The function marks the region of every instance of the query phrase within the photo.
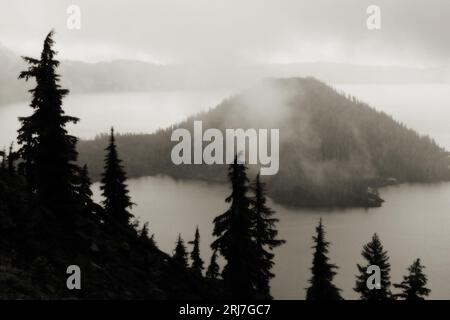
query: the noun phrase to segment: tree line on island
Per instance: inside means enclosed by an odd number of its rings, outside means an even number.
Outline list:
[[[271,272],[274,262],[273,249],[286,242],[278,238],[275,213],[266,203],[266,186],[259,175],[250,183],[245,165],[237,159],[228,168],[228,178],[232,193],[225,199],[230,205],[228,210],[214,219],[212,255],[204,277],[205,265],[200,253],[200,231],[196,227],[191,253],[187,249],[184,241],[179,234],[172,257],[159,250],[146,222],[141,228],[131,215],[132,202],[126,182],[127,176],[116,146],[114,130],[112,128],[107,146],[101,183],[103,202],[97,205],[92,198],[91,183],[87,166],[77,166],[77,138],[67,134],[66,125],[80,120],[63,113],[62,101],[69,91],[60,87],[59,76],[56,72],[59,63],[55,58],[53,31],[46,37],[40,59],[24,57],[29,66],[18,78],[36,80],[36,87],[31,89],[33,114],[20,118],[21,126],[18,132],[19,149],[1,152],[0,183],[0,298],[127,298],[183,299],[198,298],[209,299],[230,298],[271,300],[270,281],[275,275]],[[389,259],[376,233],[370,242],[364,246],[362,254],[367,261],[367,266],[359,266],[355,290],[363,300],[384,300],[400,298],[411,300],[425,298],[431,291],[426,287],[427,281],[419,258],[412,264],[402,282],[393,286],[401,290],[401,294],[392,294],[391,289]],[[306,293],[306,300],[342,300],[341,290],[332,283],[338,267],[329,262],[324,226],[321,220],[316,230],[310,285]],[[80,265],[83,272],[83,290],[74,292],[65,288],[65,267],[74,264]],[[377,265],[381,271],[380,289],[369,290],[366,283],[369,276],[366,272],[369,265]],[[220,254],[226,263],[221,270],[218,262]]]

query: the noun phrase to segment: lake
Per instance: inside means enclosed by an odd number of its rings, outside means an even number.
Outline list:
[[[363,244],[369,241],[374,232],[378,233],[391,259],[393,282],[399,282],[407,267],[415,258],[420,257],[426,266],[425,270],[429,278],[429,286],[432,290],[431,299],[450,299],[450,255],[448,254],[450,242],[450,183],[429,185],[405,185],[388,187],[381,190],[381,195],[386,201],[381,208],[337,210],[333,211],[327,210],[290,209],[271,202],[268,204],[278,213],[280,238],[287,240],[286,244],[276,249],[276,264],[274,268],[275,277],[272,281],[272,294],[279,299],[304,299],[312,261],[312,235],[321,216],[326,227],[327,239],[331,242],[330,251],[331,261],[340,267],[335,283],[343,290],[343,296],[348,299],[358,298],[352,290],[355,283],[356,263],[364,263],[360,254]],[[148,220],[150,231],[154,234],[159,248],[171,254],[179,232],[186,242],[194,239],[195,226],[199,226],[201,235],[201,255],[207,266],[211,253],[209,246],[212,241],[213,219],[228,208],[224,200],[230,193],[228,186],[196,181],[181,181],[166,177],[145,177],[129,180],[129,187],[136,206],[132,212],[143,222]],[[101,199],[97,183],[93,189],[97,200]]]
[[[337,210],[304,210],[287,208],[271,203],[278,213],[280,234],[288,243],[276,250],[275,278],[272,282],[272,292],[275,298],[304,299],[312,256],[311,246],[314,229],[321,216],[326,226],[327,239],[332,242],[330,249],[330,259],[340,267],[335,283],[342,289],[344,298],[357,298],[352,289],[355,281],[356,263],[362,262],[360,254],[362,247],[376,231],[379,235],[391,258],[393,282],[399,282],[407,267],[417,257],[423,258],[432,291],[431,298],[450,299],[450,257],[448,253],[450,242],[450,183],[429,185],[406,185],[384,188],[380,193],[386,201],[381,208]],[[212,223],[213,218],[227,208],[224,200],[229,191],[227,186],[194,181],[176,181],[167,177],[146,177],[128,180],[133,200],[137,205],[132,212],[143,221],[148,221],[160,248],[167,252],[172,252],[178,232],[187,240],[193,239],[195,225],[199,226],[202,238],[201,248],[203,259],[209,263]],[[107,132],[112,124],[118,132],[151,132],[184,119],[189,115],[213,107],[230,93],[223,92],[186,92],[112,93],[72,95],[65,100],[65,108],[69,114],[83,119],[77,126],[68,128],[70,132],[82,138],[91,138],[102,132]],[[429,134],[442,146],[450,150],[450,129],[448,125],[450,98],[450,85],[336,85],[335,87],[353,95],[383,111],[423,134]],[[18,125],[17,117],[29,114],[27,103],[18,103],[0,107],[0,146],[6,146],[15,138]],[[99,198],[98,185],[94,185],[95,197]],[[178,201],[173,201],[175,194]]]

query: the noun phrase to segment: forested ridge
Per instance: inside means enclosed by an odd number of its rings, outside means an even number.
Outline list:
[[[21,125],[18,136],[19,148],[0,152],[2,159],[0,169],[0,299],[212,299],[222,293],[221,285],[216,283],[211,288],[211,283],[179,264],[169,255],[159,250],[149,231],[148,224],[139,225],[128,210],[133,204],[127,194],[126,175],[114,143],[114,135],[112,130],[110,140],[106,145],[102,188],[104,197],[102,205],[95,203],[92,198],[88,166],[77,166],[76,137],[70,136],[65,129],[67,123],[79,120],[65,114],[62,105],[63,98],[70,92],[60,87],[57,71],[58,65],[53,48],[53,31],[45,39],[40,59],[25,57],[28,67],[19,77],[36,80],[36,86],[30,90],[32,97],[30,105],[34,112],[29,116],[20,118]],[[72,265],[78,266],[82,273],[80,290],[69,290],[66,281],[68,277],[67,268]]]
[[[224,181],[226,165],[173,165],[170,156],[172,148],[176,143],[170,140],[173,129],[186,128],[193,132],[193,120],[202,120],[203,129],[216,128],[223,132],[228,128],[280,128],[280,170],[276,175],[266,177],[271,186],[269,194],[274,200],[284,204],[303,206],[378,206],[382,202],[377,193],[377,187],[390,183],[447,181],[450,177],[448,153],[427,136],[422,136],[383,113],[352,97],[347,96],[313,78],[270,79],[238,95],[228,98],[215,108],[192,117],[181,123],[151,134],[125,134],[117,136],[117,143],[123,152],[123,159],[130,177],[164,174],[177,178]],[[101,135],[92,141],[80,141],[79,151],[82,163],[88,163],[94,178],[98,178],[101,171],[101,154],[107,136]],[[251,168],[252,172],[256,172],[257,168]]]
[[[229,207],[212,221],[214,240],[211,244],[213,254],[206,268],[201,257],[200,248],[201,231],[193,226],[193,240],[186,242],[179,234],[172,255],[160,251],[154,239],[150,221],[141,225],[133,218],[132,209],[134,205],[127,183],[127,164],[120,159],[124,152],[118,141],[124,142],[123,136],[117,136],[112,127],[107,139],[102,139],[102,168],[99,173],[103,202],[97,203],[92,199],[90,165],[79,165],[77,144],[78,139],[67,132],[66,125],[81,120],[65,114],[63,101],[69,90],[61,87],[52,31],[45,39],[40,58],[23,57],[29,68],[20,73],[19,78],[25,80],[34,79],[37,85],[30,90],[32,115],[20,118],[17,146],[1,152],[0,173],[0,299],[234,299],[271,300],[270,280],[275,276],[272,272],[276,248],[286,243],[278,235],[276,213],[268,206],[267,195],[277,180],[263,178],[236,158],[226,168],[223,176],[228,182],[231,191],[224,198]],[[354,288],[362,300],[423,299],[430,293],[421,260],[416,258],[402,282],[394,285],[401,293],[392,293],[391,288],[389,256],[376,233],[363,248],[362,255],[368,264],[357,265],[359,273]],[[328,254],[331,243],[326,240],[325,226],[320,219],[314,239],[310,284],[306,290],[306,300],[343,300],[340,289],[333,283],[338,267],[330,262]],[[336,159],[345,163],[351,158],[346,147],[322,143],[319,154],[314,154],[319,160]],[[367,267],[377,265],[382,271],[381,283],[383,290],[371,290],[367,288],[368,278]],[[429,147],[432,159],[443,151],[429,141],[420,139],[413,131],[401,131],[421,148]],[[69,287],[68,266],[77,266],[81,271],[81,285],[77,288]],[[441,168],[434,162],[425,174],[419,172],[416,176],[426,182],[438,178]],[[321,87],[325,86],[314,80],[296,80]],[[216,261],[219,255],[224,259],[223,266]],[[152,139],[163,137],[165,130],[158,135],[152,135]],[[240,115],[232,111],[231,116],[241,120]],[[342,129],[338,125],[333,131],[337,135]],[[213,112],[225,112],[221,107]],[[312,98],[305,94],[305,102]]]

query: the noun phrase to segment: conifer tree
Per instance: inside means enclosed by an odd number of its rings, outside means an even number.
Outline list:
[[[204,263],[200,256],[200,236],[198,227],[197,225],[194,240],[189,242],[189,244],[193,245],[193,248],[190,255],[192,263],[191,264],[191,268],[196,274],[201,276],[204,268]]]
[[[217,251],[215,250],[212,255],[210,261],[210,263],[206,272],[206,277],[210,279],[218,279],[220,274],[219,272],[220,270],[219,266],[217,262]]]
[[[149,241],[150,245],[154,247],[155,248],[157,248],[157,244],[155,239],[155,235],[153,234],[149,237]]]
[[[78,192],[82,202],[86,205],[91,203],[93,194],[91,188],[92,183],[89,177],[89,174],[87,165],[85,165],[81,168],[80,173],[80,182],[78,190]]]
[[[313,260],[313,264],[311,268],[312,273],[312,277],[309,281],[311,285],[307,290],[306,300],[341,300],[340,290],[332,283],[333,279],[336,274],[335,270],[338,268],[336,265],[328,263],[329,259],[327,256],[329,243],[325,239],[325,233],[321,218],[319,224],[316,228],[316,236],[312,236],[315,243],[313,247],[315,250]]]
[[[214,219],[214,228],[213,235],[218,238],[211,244],[212,250],[218,250],[226,260],[226,264],[222,272],[222,277],[226,285],[231,291],[234,298],[243,298],[250,299],[255,297],[254,270],[257,264],[255,256],[255,245],[253,239],[253,228],[254,214],[250,207],[250,199],[247,194],[248,190],[248,180],[246,172],[247,168],[244,164],[238,162],[237,156],[229,167],[228,174],[232,189],[232,194],[226,198],[226,202],[231,204],[230,208],[224,213]]]
[[[140,238],[143,239],[149,243],[152,247],[156,248],[156,242],[154,238],[154,234],[153,233],[150,237],[149,232],[149,226],[148,228],[149,223],[147,222],[145,222],[139,234]]]
[[[413,263],[408,269],[409,274],[403,277],[403,281],[399,284],[394,284],[394,287],[401,289],[402,293],[395,295],[406,300],[424,300],[426,296],[430,294],[431,290],[426,287],[427,282],[428,280],[426,275],[424,274],[423,269],[425,268],[421,263],[420,259],[416,259]]]
[[[271,271],[274,264],[273,260],[274,254],[270,251],[286,242],[286,241],[277,239],[278,232],[275,227],[275,225],[278,221],[278,219],[272,218],[275,212],[266,205],[266,188],[265,183],[262,182],[258,173],[252,186],[254,197],[251,203],[251,207],[254,213],[254,233],[256,246],[255,251],[257,259],[255,282],[256,291],[262,296],[269,298],[271,298],[269,281],[275,276]]]
[[[7,170],[7,164],[6,166],[7,159],[6,161],[7,156],[6,155],[6,151],[4,150],[2,151],[0,151],[0,155],[2,158],[2,160],[0,164],[0,173],[3,175],[5,175]]]
[[[181,265],[186,268],[188,267],[188,256],[184,242],[182,238],[181,239],[181,234],[179,234],[174,251],[173,258],[176,261]]]
[[[133,204],[129,195],[128,187],[126,183],[126,175],[118,155],[117,146],[116,148],[114,133],[114,129],[111,127],[110,142],[106,150],[106,154],[104,162],[104,170],[101,181],[101,188],[104,199],[102,203],[104,205],[106,216],[122,225],[129,225],[130,219],[133,215],[128,211],[132,206]]]
[[[62,105],[62,100],[70,92],[66,89],[62,89],[59,84],[60,76],[55,72],[60,62],[55,59],[56,52],[52,48],[54,44],[53,36],[55,32],[51,31],[44,40],[43,50],[39,59],[27,57],[23,58],[29,65],[28,69],[20,73],[19,78],[27,80],[34,78],[37,86],[29,91],[33,94],[30,106],[33,110],[32,115],[20,118],[21,126],[19,130],[18,140],[20,147],[19,154],[23,161],[21,165],[29,184],[41,203],[51,208],[58,209],[63,205],[67,208],[74,204],[78,179],[78,168],[76,164],[77,156],[76,145],[77,139],[67,133],[66,126],[70,123],[76,123],[79,119],[65,115]]]
[[[363,247],[362,256],[368,261],[366,266],[357,265],[359,272],[354,290],[359,293],[362,300],[390,300],[392,296],[390,288],[391,283],[390,280],[390,269],[389,258],[386,251],[385,251],[377,234],[375,233],[372,238],[372,240]],[[367,281],[371,274],[367,274],[367,268],[371,265],[378,266],[380,269],[380,288],[368,289]]]
[[[17,153],[13,151],[13,144],[11,144],[9,148],[9,150],[6,160],[7,158],[7,167],[8,173],[10,177],[14,176],[16,172],[15,163],[18,158]]]
[[[145,222],[140,232],[139,233],[140,237],[145,239],[149,239],[150,235],[149,237],[149,226],[148,228],[149,223],[147,222]]]

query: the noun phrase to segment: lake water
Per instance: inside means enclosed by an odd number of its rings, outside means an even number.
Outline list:
[[[326,227],[327,239],[331,242],[330,253],[331,261],[340,267],[335,283],[343,290],[343,296],[348,299],[358,298],[352,290],[355,283],[356,264],[365,262],[360,255],[363,244],[369,241],[374,232],[378,233],[391,259],[393,282],[399,282],[407,267],[415,258],[420,257],[426,266],[426,272],[429,278],[429,286],[432,290],[431,298],[440,299],[450,299],[450,269],[450,183],[429,185],[406,185],[389,187],[381,190],[381,195],[386,201],[382,208],[340,210],[332,211],[326,210],[290,209],[270,202],[271,207],[275,210],[280,221],[278,225],[280,236],[288,242],[275,250],[276,262],[274,269],[276,276],[272,281],[272,292],[275,298],[284,299],[304,299],[312,260],[312,237],[316,226],[321,216]],[[212,241],[213,219],[228,208],[224,200],[230,193],[228,186],[196,181],[180,181],[165,177],[145,177],[129,180],[129,187],[134,201],[137,205],[132,211],[142,222],[147,221],[160,249],[171,254],[179,232],[186,242],[193,239],[195,228],[198,224],[201,235],[201,255],[208,265],[211,252],[209,246]],[[95,199],[101,200],[98,184],[94,184]]]
[[[385,188],[380,192],[386,201],[383,207],[369,210],[355,209],[330,211],[289,209],[273,203],[273,208],[278,212],[280,235],[288,243],[276,250],[275,278],[272,283],[273,295],[277,298],[299,299],[304,298],[312,259],[311,238],[318,220],[322,217],[326,226],[328,240],[332,242],[330,253],[331,260],[340,267],[335,283],[341,287],[345,298],[356,298],[353,290],[357,262],[362,262],[360,255],[362,245],[368,241],[374,232],[378,232],[391,258],[393,282],[399,282],[408,265],[417,257],[421,257],[426,267],[433,299],[450,299],[450,253],[450,184],[430,185],[407,185]],[[229,194],[228,186],[192,181],[178,181],[165,177],[147,177],[129,181],[133,202],[138,203],[132,212],[143,221],[148,221],[160,248],[168,252],[172,251],[178,232],[187,240],[191,240],[197,224],[200,228],[202,239],[202,254],[205,261],[209,262],[212,225],[212,219],[226,209],[225,198]],[[83,118],[79,125],[70,128],[70,132],[82,138],[90,138],[114,125],[119,132],[150,132],[182,120],[189,115],[214,106],[229,94],[228,92],[160,92],[156,93],[135,93],[72,95],[65,100],[66,113]],[[449,125],[450,85],[341,85],[335,87],[358,97],[422,133],[431,135],[442,146],[450,150],[450,130]],[[18,126],[17,117],[30,113],[25,102],[0,107],[0,147],[8,145],[15,137]],[[98,185],[94,185],[95,197],[99,198]]]

